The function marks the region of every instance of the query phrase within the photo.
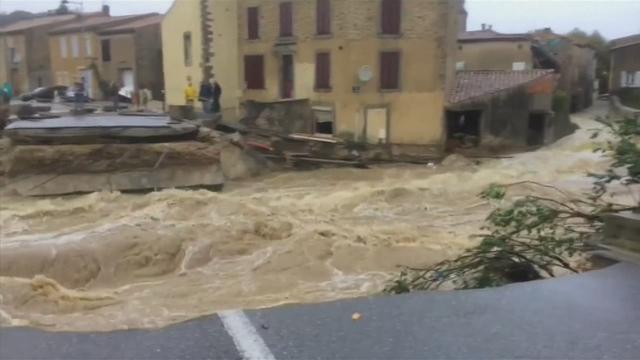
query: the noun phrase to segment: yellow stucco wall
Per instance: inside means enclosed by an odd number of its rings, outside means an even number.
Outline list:
[[[458,3],[454,1],[441,2],[437,1],[403,0],[402,19],[402,36],[397,38],[384,38],[379,36],[380,2],[376,0],[332,0],[332,35],[324,38],[316,37],[316,0],[299,0],[294,2],[294,34],[296,41],[294,48],[294,98],[309,98],[312,103],[333,106],[335,110],[335,134],[340,135],[350,133],[356,138],[363,138],[366,109],[374,107],[387,107],[389,111],[389,125],[388,142],[396,144],[436,145],[441,143],[444,135],[444,124],[443,120],[445,83],[453,76],[452,60],[456,55],[448,53],[455,50],[455,36],[458,26]],[[240,77],[244,85],[243,56],[257,54],[264,55],[266,90],[245,90],[243,99],[250,100],[270,101],[279,99],[281,61],[273,46],[278,42],[279,28],[278,2],[263,0],[241,0],[239,12],[240,50]],[[379,68],[380,52],[384,50],[401,52],[400,77],[400,90],[391,92],[380,91]],[[319,92],[314,90],[315,74],[315,53],[328,50],[331,54],[331,92]],[[246,8],[250,6],[259,6],[260,20],[260,40],[247,40]],[[357,94],[352,91],[353,86],[358,85],[357,71],[363,66],[369,66],[374,74],[374,79],[363,85]]]
[[[131,69],[136,73],[135,48],[134,33],[129,33],[127,34],[123,34],[104,36],[100,36],[100,40],[110,40],[111,61],[107,62],[101,62],[101,75],[104,80],[109,82],[116,81],[122,81],[120,74],[120,70]]]
[[[457,54],[457,61],[464,61],[464,70],[512,70],[514,62],[526,62],[526,69],[533,69],[533,55],[531,49],[531,41],[484,41],[482,42],[469,42],[459,43],[459,48]]]
[[[19,94],[22,92],[29,91],[28,76],[28,60],[26,52],[26,39],[24,35],[20,34],[13,34],[9,35],[0,35],[0,85],[6,81],[10,82],[14,88],[14,93]],[[19,63],[13,63],[10,57],[10,48],[14,48],[20,59]]]
[[[200,2],[195,0],[176,0],[162,21],[162,33],[165,87],[166,97],[168,105],[185,105],[184,90],[187,83],[187,77],[191,77],[197,89],[202,79],[201,59],[202,55],[202,44]],[[213,50],[215,54],[213,58],[213,73],[223,89],[223,94],[221,102],[225,118],[230,120],[235,119],[238,105],[239,89],[237,19],[237,0],[209,0],[213,16],[214,33]],[[192,66],[186,66],[184,60],[183,37],[185,32],[191,32],[192,46]]]
[[[53,77],[55,84],[70,86],[81,79],[83,70],[88,70],[89,65],[94,61],[100,70],[101,51],[99,39],[96,33],[92,32],[87,32],[81,33],[69,33],[49,36],[49,44]],[[92,95],[95,99],[101,97],[97,78],[93,75],[92,88]],[[78,56],[74,57],[72,47],[72,36],[78,36],[79,47]],[[63,57],[61,51],[60,38],[67,44],[67,56]],[[88,53],[84,37],[88,37],[91,44],[91,54]]]

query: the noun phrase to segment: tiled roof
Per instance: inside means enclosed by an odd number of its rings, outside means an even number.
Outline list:
[[[534,81],[554,72],[553,70],[526,70],[524,71],[462,71],[457,73],[455,86],[448,96],[448,102],[451,104],[458,104],[486,96],[492,95],[508,89],[514,88]]]
[[[22,20],[11,24],[4,27],[0,28],[0,33],[4,33],[15,32],[26,30],[31,28],[55,24],[59,22],[68,21],[73,19],[77,16],[74,14],[67,14],[63,15],[45,16]]]
[[[463,32],[458,35],[458,40],[462,42],[485,41],[516,41],[531,40],[531,36],[528,34],[507,34],[499,33],[493,30],[490,29],[486,30],[469,31]]]
[[[128,31],[132,31],[138,28],[154,24],[159,24],[164,17],[163,15],[155,14],[152,16],[150,16],[122,24],[117,25],[105,28],[99,32],[102,34],[115,33],[125,32]]]
[[[133,21],[143,17],[149,16],[149,13],[144,15],[138,15],[116,16],[112,17],[107,15],[103,16],[92,16],[88,17],[84,16],[73,22],[56,28],[49,32],[52,34],[75,32],[84,30],[91,31],[110,26],[118,25],[129,20]]]
[[[633,35],[617,39],[611,41],[611,48],[614,49],[628,46],[638,44],[640,44],[640,34],[635,34],[637,35]]]

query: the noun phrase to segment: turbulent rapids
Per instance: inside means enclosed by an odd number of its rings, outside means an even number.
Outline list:
[[[490,183],[530,180],[552,183],[568,191],[581,192],[591,186],[585,172],[606,168],[606,161],[592,151],[589,129],[598,125],[584,114],[573,119],[582,127],[574,134],[547,148],[509,158],[475,162],[453,156],[437,167],[410,165],[383,166],[367,170],[347,169],[326,169],[307,172],[278,173],[230,185],[223,193],[169,190],[143,195],[104,193],[54,198],[22,198],[5,193],[0,204],[0,325],[29,325],[58,330],[103,330],[161,326],[226,309],[267,307],[285,303],[314,302],[379,293],[399,265],[426,265],[454,256],[475,243],[469,236],[478,232],[491,206],[475,196]]]

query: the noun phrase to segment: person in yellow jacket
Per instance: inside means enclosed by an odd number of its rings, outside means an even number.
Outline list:
[[[196,88],[194,87],[190,78],[188,80],[188,84],[184,91],[186,104],[189,106],[193,106],[198,96]]]

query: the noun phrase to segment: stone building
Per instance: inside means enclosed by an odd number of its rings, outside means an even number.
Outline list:
[[[13,85],[16,94],[32,90],[38,87],[50,86],[55,84],[51,66],[49,48],[46,44],[47,32],[56,26],[63,25],[75,20],[77,15],[73,14],[44,16],[18,21],[0,28],[0,83],[9,82]]]
[[[529,34],[505,34],[496,32],[490,27],[483,25],[483,29],[475,31],[466,31],[459,34],[458,39],[458,48],[456,64],[456,70],[477,71],[499,70],[508,71],[531,70],[537,67],[536,60],[532,51],[533,39]]]
[[[615,95],[619,96],[622,102],[627,105],[636,108],[640,108],[640,34],[629,36],[611,41],[611,59],[610,82],[610,92]]]
[[[202,0],[198,2],[176,1],[163,22],[164,48],[185,49],[184,54],[165,52],[166,87],[170,104],[184,104],[183,90],[188,76],[197,84],[209,67],[224,88],[223,107],[239,106],[253,102],[293,102],[303,100],[309,103],[317,113],[316,120],[297,128],[306,132],[331,134],[361,142],[387,145],[394,152],[407,152],[441,148],[445,138],[444,119],[445,95],[454,83],[456,39],[463,17],[463,1],[385,0],[307,0],[285,1],[259,0]],[[210,19],[212,25],[208,50],[201,31]],[[212,63],[206,61],[207,50],[214,54]]]
[[[84,82],[84,86],[89,97],[100,98],[104,96],[101,86],[101,81],[107,82],[119,79],[111,79],[103,78],[101,73],[103,60],[103,50],[99,32],[111,27],[123,25],[140,19],[158,15],[156,14],[148,14],[111,17],[108,13],[107,7],[103,14],[88,16],[84,15],[67,24],[55,28],[49,31],[49,49],[51,66],[54,77],[54,82],[58,85],[70,86],[77,82]],[[133,56],[134,48],[128,48],[123,50],[130,52],[129,57]]]
[[[156,15],[141,18],[119,25],[108,27],[98,31],[100,46],[100,73],[102,80],[108,82],[119,81],[126,91],[138,90],[142,85],[152,91],[154,99],[162,99],[164,85],[162,59],[162,46],[160,26],[163,16]]]

